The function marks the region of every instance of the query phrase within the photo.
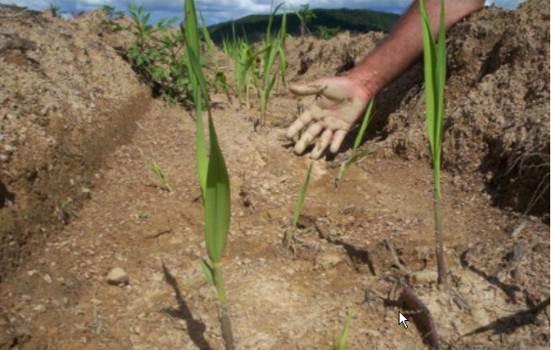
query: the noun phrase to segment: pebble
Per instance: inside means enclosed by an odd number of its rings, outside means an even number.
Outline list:
[[[45,274],[43,277],[44,281],[48,283],[49,284],[53,283],[52,282],[52,279],[50,275],[49,274]]]
[[[120,267],[116,267],[112,269],[108,272],[107,278],[107,282],[110,284],[120,286],[128,285],[129,283],[129,277],[126,271]]]
[[[87,199],[90,199],[91,197],[91,190],[88,188],[83,188],[81,192],[82,192],[83,196]]]
[[[438,275],[436,271],[430,270],[424,270],[420,271],[412,272],[410,276],[413,283],[424,284],[432,283],[437,281]]]
[[[32,309],[35,311],[39,312],[43,312],[47,309],[46,308],[44,305],[40,304],[39,304],[37,305]]]
[[[7,144],[5,145],[4,146],[4,150],[9,154],[14,152],[17,148],[14,146]]]

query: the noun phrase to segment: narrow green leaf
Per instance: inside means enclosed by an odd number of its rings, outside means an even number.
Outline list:
[[[352,158],[348,158],[342,163],[341,163],[338,174],[337,173],[336,183],[338,184],[344,177],[346,173],[348,167],[350,163],[350,159]]]
[[[214,286],[215,285],[214,276],[213,270],[209,263],[204,259],[201,259],[201,268],[205,278],[207,282],[210,286]]]
[[[296,204],[294,209],[292,222],[293,226],[297,226],[300,215],[302,211],[307,190],[309,185],[313,163],[314,162],[312,162],[309,167],[304,181],[298,196]]]
[[[337,177],[337,183],[340,182],[345,175],[349,165],[357,159],[357,150],[360,144],[363,139],[368,125],[371,118],[373,108],[374,104],[374,98],[372,98],[369,103],[366,111],[362,120],[359,131],[355,138],[352,149],[352,153],[350,157],[341,164]]]
[[[374,104],[374,99],[371,99],[369,103],[363,119],[358,133],[355,138],[353,146],[353,150],[356,150],[359,146],[364,137],[367,127],[371,118],[373,108]]]
[[[341,333],[335,344],[333,348],[333,350],[346,350],[348,345],[348,338],[349,328],[351,323],[351,319],[350,315],[348,315]]]
[[[205,195],[205,233],[207,249],[208,254],[213,264],[217,264],[220,260],[223,254],[226,240],[229,230],[231,212],[230,203],[230,185],[229,178],[223,155],[219,146],[217,136],[212,118],[209,117],[209,128],[210,152],[208,164],[207,179]]]
[[[435,128],[437,107],[435,79],[435,66],[436,62],[434,41],[431,30],[429,18],[426,9],[424,0],[420,0],[419,2],[421,17],[422,15],[422,34],[424,51],[423,49],[424,76],[425,86],[425,105],[427,118],[426,119],[430,145],[431,147],[431,152],[434,153],[435,143]]]
[[[201,107],[200,97],[196,97],[195,100],[197,101],[195,110],[196,124],[195,136],[196,142],[196,159],[198,175],[201,191],[202,195],[204,199],[206,188],[207,180],[208,162],[206,145],[204,129],[203,117]]]
[[[196,118],[196,150],[197,168],[200,185],[203,197],[205,195],[207,176],[208,160],[207,156],[204,126],[203,119],[203,105],[208,106],[208,93],[199,58],[200,50],[199,43],[198,24],[194,1],[190,0],[185,0],[185,10],[184,35],[186,46],[186,54],[185,59],[189,74],[193,92],[192,96],[194,101]]]
[[[215,45],[211,37],[205,20],[202,14],[200,14],[201,20],[202,25],[201,26],[202,34],[204,39],[207,44],[209,56],[213,57],[214,53],[214,49]]]
[[[269,19],[268,20],[268,24],[266,34],[266,40],[269,44],[271,41],[271,33],[274,19],[279,9],[285,4],[282,2],[275,7],[270,15]]]
[[[435,135],[438,144],[433,153],[433,160],[439,174],[440,170],[441,154],[441,148],[443,133],[443,129],[445,117],[445,92],[446,76],[447,58],[446,41],[445,18],[445,1],[440,1],[440,25],[438,38],[436,70],[437,100],[437,116],[436,118],[438,122],[436,126]]]

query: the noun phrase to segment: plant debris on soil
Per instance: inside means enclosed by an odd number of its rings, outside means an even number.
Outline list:
[[[329,349],[350,313],[349,349],[421,349],[437,345],[444,349],[549,349],[549,2],[529,0],[514,11],[488,7],[458,23],[448,34],[449,65],[443,159],[443,223],[450,277],[449,289],[437,288],[432,225],[431,167],[425,134],[421,65],[416,65],[377,96],[375,113],[360,151],[367,153],[352,164],[337,189],[334,184],[341,163],[350,153],[350,144],[335,157],[313,163],[306,200],[297,227],[291,224],[292,211],[310,161],[286,148],[281,138],[303,103],[289,96],[282,85],[275,88],[264,126],[258,128],[252,122],[258,114],[257,106],[246,108],[222,94],[213,95],[213,114],[232,185],[232,225],[223,264],[230,315],[237,349]],[[203,278],[200,261],[204,257],[203,214],[195,167],[194,122],[190,111],[155,98],[120,54],[131,42],[127,18],[117,19],[123,30],[112,32],[100,10],[70,20],[0,4],[0,282],[0,349],[223,349],[214,292]],[[381,33],[356,34],[342,33],[331,39],[288,38],[289,81],[309,80],[341,73],[350,68],[385,36]],[[150,169],[152,159],[162,170],[171,191],[160,188]],[[413,326],[406,329],[398,324],[398,311],[409,312]],[[217,62],[231,77],[232,63],[218,51]]]

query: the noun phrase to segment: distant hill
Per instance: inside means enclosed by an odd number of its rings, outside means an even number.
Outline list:
[[[395,14],[370,10],[354,9],[313,9],[316,16],[308,25],[309,30],[315,34],[319,25],[330,28],[339,28],[341,31],[346,30],[363,33],[371,31],[377,31],[388,32],[398,20],[400,16]],[[209,26],[209,30],[214,41],[218,43],[225,37],[232,37],[232,22],[235,22],[236,36],[242,36],[244,32],[248,38],[253,41],[261,39],[267,27],[269,15],[250,15],[234,21],[225,22]],[[290,12],[287,17],[288,21],[288,33],[298,36],[300,31],[300,22],[298,18],[294,13]],[[279,29],[282,15],[277,15],[274,21],[275,28]]]

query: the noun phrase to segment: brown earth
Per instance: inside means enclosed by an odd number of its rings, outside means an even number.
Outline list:
[[[351,167],[343,183],[335,189],[334,180],[343,155],[315,163],[300,231],[293,231],[288,224],[294,201],[310,161],[295,156],[281,138],[285,126],[296,116],[297,104],[280,89],[271,103],[268,126],[255,132],[251,121],[257,113],[217,95],[214,117],[232,181],[232,230],[224,265],[232,321],[239,349],[329,349],[349,311],[353,316],[350,337],[350,349],[424,349],[421,334],[412,326],[407,330],[397,325],[398,308],[392,305],[401,282],[407,281],[432,313],[443,349],[540,349],[549,348],[549,259],[548,188],[536,188],[540,182],[548,185],[549,107],[549,21],[544,1],[529,1],[516,12],[488,8],[457,25],[449,35],[450,62],[444,184],[445,238],[452,277],[449,290],[440,290],[433,284],[434,267],[430,165],[426,153],[419,67],[415,67],[378,97],[375,129],[362,147],[368,154]],[[189,112],[152,98],[111,45],[123,48],[128,38],[124,32],[107,40],[97,13],[86,15],[72,22],[1,6],[0,17],[0,217],[0,349],[222,349],[213,292],[203,280],[198,261],[205,254],[202,239],[202,210],[195,173],[193,123]],[[329,41],[290,39],[288,48],[292,79],[311,79],[344,71],[382,38],[382,34],[342,35]],[[125,288],[106,284],[106,274],[114,267],[123,267],[131,281]],[[161,165],[172,191],[161,190],[148,168],[152,159]],[[288,232],[295,234],[291,247],[282,243]]]

